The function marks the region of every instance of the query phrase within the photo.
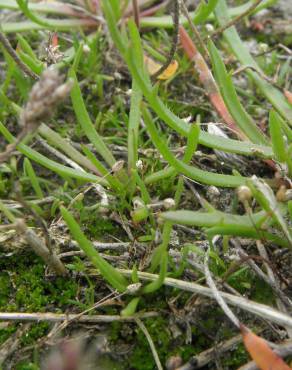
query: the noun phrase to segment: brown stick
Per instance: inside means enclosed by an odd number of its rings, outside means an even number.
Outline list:
[[[62,276],[67,276],[67,271],[64,265],[54,251],[50,252],[45,244],[34,232],[34,231],[28,228],[23,220],[19,219],[17,222],[16,230],[24,235],[25,239],[37,255],[41,257],[48,266],[54,270],[57,275]]]
[[[204,55],[203,55],[205,59],[209,59],[209,53],[207,48],[206,45],[202,39],[200,34],[197,28],[191,18],[186,5],[185,4],[184,0],[182,0],[182,11],[187,19],[189,24],[190,28],[194,34],[201,49]]]
[[[135,22],[138,29],[140,28],[140,12],[138,2],[137,0],[132,0],[132,4],[134,17]]]
[[[14,333],[1,345],[0,350],[0,366],[2,369],[2,366],[5,362],[8,357],[9,357],[17,350],[21,343],[21,340],[30,328],[31,324],[26,324],[24,325],[19,327],[15,333]]]
[[[174,9],[173,14],[174,30],[172,44],[171,49],[167,58],[166,62],[162,65],[160,69],[152,75],[153,80],[154,79],[161,75],[169,66],[173,60],[176,52],[178,42],[179,30],[179,26],[180,6],[180,0],[174,0]]]

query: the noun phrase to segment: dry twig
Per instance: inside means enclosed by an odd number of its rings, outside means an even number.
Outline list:
[[[262,318],[264,318],[279,325],[292,328],[292,317],[279,311],[266,305],[255,302],[242,297],[240,297],[227,293],[219,291],[220,294],[227,303],[254,314]],[[195,283],[167,277],[164,281],[164,285],[171,286],[175,288],[209,297],[214,299],[213,293],[211,289]],[[137,272],[139,278],[142,280],[155,281],[158,277],[158,275],[145,272]],[[118,269],[121,273],[127,276],[131,276],[133,270]]]
[[[174,56],[176,52],[178,42],[179,34],[179,26],[180,6],[181,0],[174,0],[174,9],[173,16],[174,28],[172,44],[171,49],[168,56],[166,61],[165,62],[160,68],[159,70],[152,75],[153,80],[154,79],[161,75],[169,66],[172,62],[174,58]]]
[[[64,265],[54,251],[50,251],[42,240],[36,235],[32,229],[28,228],[24,221],[20,219],[16,220],[16,225],[15,229],[20,233],[23,234],[27,242],[37,255],[41,257],[47,265],[53,269],[57,275],[63,276],[67,276],[67,270]]]
[[[132,5],[134,17],[135,22],[138,29],[140,28],[140,11],[138,3],[138,0],[132,0]]]
[[[0,350],[0,367],[2,368],[1,366],[6,360],[9,357],[17,350],[20,345],[21,338],[22,338],[25,333],[29,330],[30,326],[30,324],[26,324],[24,325],[19,327],[15,333],[14,333],[1,345]]]
[[[239,245],[235,244],[237,245],[238,252],[240,256],[246,259],[247,263],[258,276],[268,285],[269,285],[278,298],[280,298],[283,303],[284,303],[286,307],[292,307],[290,299],[283,293],[279,286],[275,282],[275,280],[271,279],[270,276],[266,275],[256,264],[242,249]],[[267,263],[265,263],[269,268],[270,271],[272,271],[270,267]],[[266,259],[264,257],[264,263]]]
[[[269,278],[271,282],[276,288],[278,293],[278,297],[276,299],[276,303],[279,310],[285,313],[289,313],[289,308],[291,314],[292,310],[292,303],[290,299],[283,292],[280,287],[280,284],[275,275],[269,264],[264,262],[265,267],[267,271],[267,275]],[[256,241],[257,248],[260,254],[265,260],[269,261],[269,257],[265,247],[263,243],[260,240]],[[288,327],[286,330],[289,337],[290,338],[292,338],[292,329]]]
[[[232,338],[225,341],[221,343],[219,343],[195,356],[191,357],[191,359],[186,363],[182,366],[175,370],[192,370],[201,368],[205,366],[209,363],[213,361],[214,359],[215,354],[217,355],[221,355],[225,352],[231,350],[241,342],[242,342],[242,338],[241,334],[239,334]]]
[[[209,260],[210,246],[205,254],[204,265],[204,270],[207,283],[210,288],[211,289],[215,299],[219,305],[226,315],[235,326],[239,329],[240,327],[240,323],[239,319],[238,319],[227,305],[225,301],[222,297],[215,284],[211,275],[208,265]]]
[[[44,313],[30,313],[14,312],[10,313],[0,312],[0,320],[9,321],[34,321],[38,322],[42,321],[55,322],[61,322],[69,320],[73,320],[78,319],[78,322],[86,323],[109,323],[117,321],[128,322],[134,322],[138,318],[142,319],[154,317],[158,316],[158,313],[154,312],[147,312],[142,314],[138,314],[134,316],[130,316],[126,317],[118,315],[85,315],[81,316],[81,318],[79,314],[66,314]]]
[[[158,354],[153,341],[146,327],[138,317],[135,321],[144,334],[148,342],[152,352],[158,370],[163,370]]]
[[[182,11],[184,14],[192,31],[194,34],[200,47],[204,54],[205,55],[203,55],[205,59],[209,59],[209,53],[207,48],[206,45],[202,39],[200,34],[198,30],[190,16],[189,12],[186,5],[185,4],[184,0],[182,0]]]

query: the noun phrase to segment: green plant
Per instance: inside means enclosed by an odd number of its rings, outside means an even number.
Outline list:
[[[26,310],[67,309],[69,304],[80,311],[94,306],[97,296],[110,286],[126,304],[122,308],[103,307],[104,313],[131,317],[139,310],[166,310],[168,305],[179,303],[173,312],[187,308],[188,294],[180,292],[174,299],[172,290],[164,286],[212,297],[212,292],[202,284],[205,278],[201,264],[205,242],[210,241],[210,269],[213,277],[265,304],[274,292],[266,283],[260,283],[243,259],[238,266],[229,259],[228,252],[234,237],[247,238],[272,248],[291,248],[292,236],[291,226],[292,204],[288,187],[292,171],[291,155],[292,151],[291,108],[282,91],[290,63],[283,63],[275,86],[260,69],[268,75],[276,70],[275,52],[270,61],[264,54],[258,64],[250,55],[233,27],[224,30],[225,45],[217,38],[207,44],[211,65],[204,59],[188,61],[180,50],[175,54],[179,67],[168,81],[156,80],[148,71],[144,58],[150,56],[163,64],[168,60],[168,50],[175,50],[167,30],[173,27],[172,16],[162,15],[163,8],[152,17],[140,17],[140,30],[133,20],[124,17],[127,1],[107,0],[99,2],[107,25],[103,27],[88,1],[79,1],[79,7],[61,1],[56,4],[0,0],[0,9],[20,10],[22,15],[17,23],[6,19],[1,26],[4,33],[19,32],[11,43],[17,42],[16,54],[37,79],[44,71],[47,63],[63,71],[72,82],[71,96],[48,122],[39,124],[37,132],[20,141],[7,161],[0,165],[1,221],[0,231],[13,228],[16,220],[22,218],[32,230],[40,225],[41,239],[56,235],[55,245],[61,248],[59,257],[70,273],[67,283],[54,290],[48,281],[42,282],[43,262],[36,263],[29,255],[29,261],[38,266],[26,274],[15,260],[17,296],[11,297],[8,289],[3,289],[0,301],[5,310],[16,309]],[[2,46],[3,62],[7,66],[0,88],[0,135],[9,143],[15,143],[19,126],[16,122],[33,82],[23,75],[24,70]],[[189,14],[194,25],[200,24],[204,41],[208,28],[204,23],[217,21],[222,27],[253,5],[253,0],[228,10],[223,0],[202,1],[196,10]],[[149,321],[149,332],[156,336],[163,332],[158,351],[165,361],[172,345],[167,319]],[[227,131],[230,138],[209,133],[206,128],[215,106],[220,120],[225,118],[219,111],[224,104],[225,113],[233,120]],[[226,53],[233,53],[242,65],[242,73],[249,75],[248,86],[252,91],[237,87],[232,68],[224,62]],[[181,346],[178,351],[186,359],[211,345],[201,332],[195,347],[185,345],[183,335],[177,339]],[[264,306],[242,299],[239,307],[261,316],[266,313]],[[285,314],[267,310],[267,319],[280,325],[292,325]],[[134,366],[138,366],[147,343],[138,332],[140,347],[132,356]],[[53,60],[40,54],[41,42],[49,50],[59,48],[60,60]],[[70,240],[70,234],[81,249],[63,253],[63,242]],[[118,249],[106,249],[104,241],[117,241],[128,252],[120,255]],[[235,168],[232,163],[226,166],[221,158],[237,161],[242,155],[249,165]],[[216,186],[223,197],[208,203],[204,198]],[[40,326],[30,333],[28,343],[32,343],[48,329]],[[217,311],[205,324],[212,332],[218,321]],[[56,31],[54,42],[45,40],[46,34],[34,30]],[[268,127],[263,133],[256,113],[266,119]],[[261,1],[254,12],[273,4],[274,0]],[[197,283],[185,281],[185,270],[190,270]],[[234,296],[222,293],[229,304],[238,305]],[[9,284],[7,272],[0,274],[1,285]],[[241,352],[230,366],[239,366],[243,360]],[[108,285],[94,282],[97,271]],[[85,293],[76,283],[75,275],[86,286]],[[249,194],[244,200],[239,193],[243,186]],[[188,19],[180,14],[180,21],[187,29]],[[200,75],[201,87],[195,86],[196,73]],[[152,360],[147,357],[145,368],[153,368]],[[108,29],[115,47],[103,31]],[[266,266],[266,260],[259,258],[255,262]],[[207,75],[213,79],[208,91]],[[192,326],[192,335],[198,335],[198,329]],[[147,32],[148,26],[158,28],[153,32]],[[231,129],[241,138],[245,141],[235,139]],[[259,170],[263,179],[253,176]],[[55,231],[55,225],[62,225],[63,229]],[[203,98],[206,92],[212,104]],[[3,336],[4,341],[10,333],[8,329]],[[25,285],[31,285],[25,296]],[[91,261],[89,268],[83,259]],[[100,241],[101,251],[95,250]],[[60,31],[69,32],[69,38]],[[213,104],[218,97],[220,105]],[[82,256],[72,258],[70,253]],[[217,249],[214,238],[221,247]],[[22,204],[29,204],[30,211]],[[22,275],[26,282],[19,282]]]

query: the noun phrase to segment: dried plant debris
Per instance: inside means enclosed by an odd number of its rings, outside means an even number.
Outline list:
[[[43,121],[49,120],[52,116],[56,108],[68,95],[72,86],[72,82],[70,81],[63,83],[64,78],[59,73],[57,69],[53,68],[50,68],[44,71],[39,81],[35,83],[29,95],[28,102],[21,112],[19,119],[22,130],[17,137],[14,143],[7,146],[6,150],[2,153],[0,153],[0,163],[6,161],[17,146],[28,134],[34,134]]]

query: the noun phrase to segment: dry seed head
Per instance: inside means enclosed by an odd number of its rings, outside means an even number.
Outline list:
[[[120,160],[115,163],[114,164],[112,167],[112,172],[115,173],[116,173],[123,169],[124,165],[125,165],[125,161],[124,160]]]
[[[60,102],[66,98],[72,86],[72,81],[69,81],[63,84],[63,78],[56,69],[48,68],[50,69],[45,70],[41,76],[39,81],[34,85],[29,95],[29,99],[20,116],[20,119],[23,126],[29,126],[40,125],[42,120],[46,120],[51,117],[55,108]]]

